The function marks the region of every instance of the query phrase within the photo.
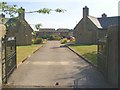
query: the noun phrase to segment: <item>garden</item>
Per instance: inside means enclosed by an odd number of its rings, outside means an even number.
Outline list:
[[[97,65],[97,45],[70,45],[69,47],[80,55],[88,60],[90,61],[88,62],[90,62]]]
[[[17,64],[21,63],[24,59],[25,59],[35,51],[41,47],[43,45],[41,44],[36,45],[32,44],[34,45],[22,46],[17,46]]]

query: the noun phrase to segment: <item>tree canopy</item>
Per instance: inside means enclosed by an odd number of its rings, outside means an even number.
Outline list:
[[[0,2],[0,12],[4,12],[6,14],[10,15],[10,17],[12,17],[17,13],[19,13],[23,11],[23,10],[16,5],[10,5],[6,2]],[[36,13],[45,14],[49,14],[53,11],[60,13],[63,13],[67,10],[58,8],[53,10],[54,9],[47,8],[43,8],[41,9],[37,9],[39,10],[24,12],[27,13]]]
[[[0,13],[3,13],[9,15],[10,17],[14,17],[14,15],[18,13],[22,13],[23,11],[24,10],[16,5],[10,5],[6,2],[0,2]],[[36,13],[45,14],[49,14],[53,11],[57,12],[58,13],[63,13],[67,10],[58,8],[53,10],[54,9],[47,8],[43,8],[41,9],[37,9],[39,10],[24,12],[27,13]],[[41,24],[36,24],[35,27],[37,30],[41,28],[40,27],[43,25]],[[3,21],[4,21],[4,18],[0,19]]]
[[[41,24],[36,24],[35,27],[38,31],[41,27],[43,25]]]

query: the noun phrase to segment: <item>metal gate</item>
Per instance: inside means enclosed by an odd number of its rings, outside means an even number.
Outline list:
[[[107,62],[108,64],[107,59],[107,37],[102,38],[104,39],[99,39],[98,44],[98,67],[101,72],[102,72],[105,77],[107,77]]]
[[[16,67],[16,38],[14,37],[8,37],[4,36],[6,37],[2,38],[2,81],[3,83],[7,83],[9,77]]]

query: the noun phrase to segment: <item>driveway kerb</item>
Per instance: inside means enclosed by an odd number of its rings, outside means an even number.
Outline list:
[[[25,58],[21,61],[23,62],[20,62],[17,66],[17,67],[23,63],[30,57],[31,57],[31,55],[38,51],[42,46],[43,48],[43,44],[41,47],[39,47],[29,55]]]
[[[97,65],[96,65],[92,63],[86,58],[82,56],[77,52],[71,48],[67,45],[65,45],[65,46],[77,55],[84,60],[91,65],[96,68],[98,68]]]

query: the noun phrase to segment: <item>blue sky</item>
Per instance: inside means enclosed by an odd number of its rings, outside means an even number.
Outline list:
[[[59,13],[51,12],[51,14],[39,14],[35,13],[31,14],[25,14],[25,18],[32,27],[34,30],[34,25],[31,24],[37,24],[41,23],[43,25],[42,28],[56,28],[54,29],[61,28],[66,28],[73,29],[78,22],[79,22],[82,17],[83,13],[83,7],[86,6],[89,8],[89,15],[97,17],[101,17],[101,14],[106,13],[108,17],[111,16],[118,16],[118,3],[120,0],[2,0],[8,2],[8,4],[17,4],[19,8],[20,7],[23,7],[27,11],[37,10],[43,8],[52,8],[50,9],[62,8],[68,11],[64,13]]]

